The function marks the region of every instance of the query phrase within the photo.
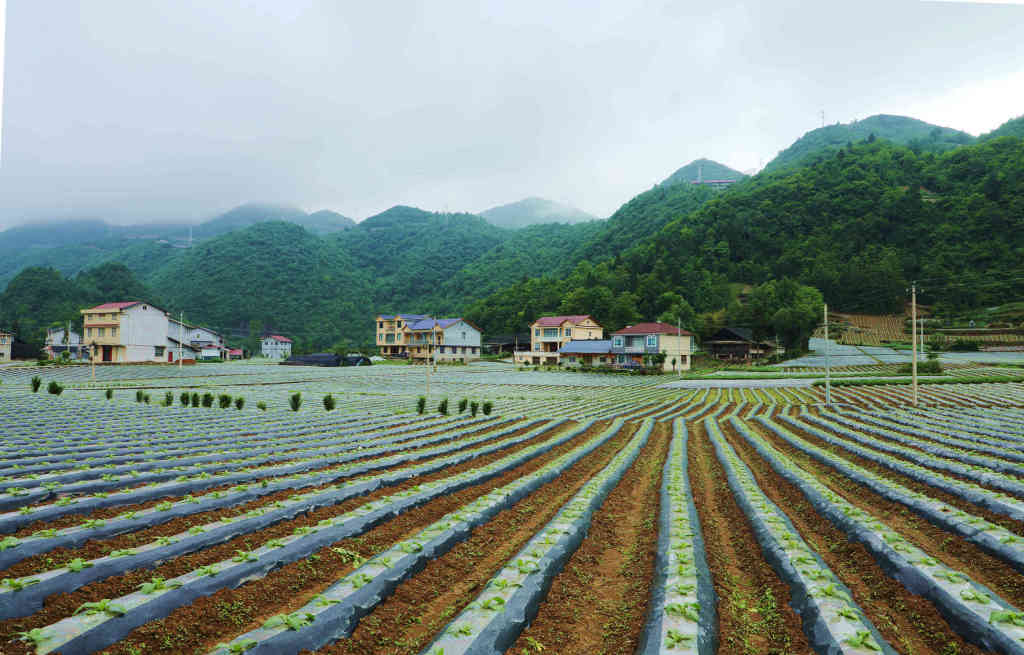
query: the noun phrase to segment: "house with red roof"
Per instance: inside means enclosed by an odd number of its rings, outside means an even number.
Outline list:
[[[600,340],[604,339],[604,328],[589,315],[540,316],[531,326],[531,351],[516,352],[515,363],[558,366],[561,362],[561,355],[559,351],[571,341]]]
[[[263,337],[261,341],[261,353],[263,357],[278,359],[286,359],[291,356],[292,348],[293,343],[291,339],[280,335],[272,334]]]
[[[638,368],[658,365],[665,372],[670,372],[690,369],[694,340],[694,334],[667,323],[653,322],[647,322],[631,325],[612,333],[611,344],[611,355],[615,358],[614,365],[619,368]]]
[[[97,362],[114,363],[165,362],[168,348],[168,316],[165,311],[144,301],[106,302],[88,309],[81,310],[83,317],[83,342]]]

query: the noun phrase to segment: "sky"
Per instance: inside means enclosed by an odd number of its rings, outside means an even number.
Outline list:
[[[152,3],[135,0],[9,0],[6,13],[0,176],[0,227],[68,217],[101,218],[116,223],[201,220],[248,201],[293,205],[309,211],[329,208],[359,220],[400,203],[438,211],[477,211],[530,196],[548,197],[603,217],[693,159],[707,157],[744,171],[759,168],[804,133],[825,123],[847,122],[879,113],[902,114],[979,135],[1024,112],[1024,4],[931,2],[913,0],[650,2],[611,0],[484,2],[338,2],[334,0],[182,0]]]

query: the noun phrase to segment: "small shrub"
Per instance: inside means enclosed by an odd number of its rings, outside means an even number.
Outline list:
[[[172,392],[168,391],[165,394],[165,403],[164,401],[165,406],[172,406],[174,402],[174,397]]]
[[[221,409],[225,409],[230,407],[232,403],[232,397],[227,394],[220,394],[218,398],[219,405]]]
[[[207,392],[203,394],[202,399],[202,406],[208,408],[213,407],[214,397],[212,393]]]
[[[442,415],[448,415],[448,399],[444,398],[438,405],[438,413]]]
[[[196,392],[191,393],[191,405],[194,407],[200,407],[200,395]]]
[[[424,414],[427,400],[425,396],[420,396],[417,401],[417,413],[421,415]]]
[[[482,406],[482,411],[484,415],[490,415],[493,408],[493,403],[490,401],[485,401]]]
[[[136,402],[141,403],[142,403],[144,398],[144,394],[142,390],[137,390],[135,395],[136,401]]]
[[[458,411],[461,415],[467,408],[469,402],[468,399],[464,398],[459,401],[458,406]]]
[[[234,403],[236,410],[242,410],[245,404],[245,398],[240,396],[234,399]]]
[[[148,404],[151,402],[151,398],[149,394],[145,394],[143,397],[143,399],[144,403]]]
[[[105,395],[106,399],[111,400],[113,397],[114,393],[112,388],[106,388],[104,396]]]
[[[323,405],[326,411],[332,411],[335,407],[335,400],[331,394],[326,394],[323,399]]]
[[[261,410],[261,411],[265,411],[267,410],[267,406],[265,402],[261,401],[260,400],[257,404],[257,408]]]
[[[180,394],[179,401],[182,406],[188,406],[190,403],[190,395],[187,391]]]
[[[470,404],[470,408],[471,416],[475,417],[480,407],[479,402],[473,400]]]
[[[31,387],[33,392],[38,392],[41,386],[42,382],[41,378],[38,376],[33,376],[31,380]]]
[[[47,387],[47,391],[51,394],[55,395],[59,395],[63,392],[64,388],[60,384],[55,381],[51,381]]]
[[[296,392],[291,395],[289,399],[289,405],[292,411],[298,412],[300,408],[302,403],[301,392]]]

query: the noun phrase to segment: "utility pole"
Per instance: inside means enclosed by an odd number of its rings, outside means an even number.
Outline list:
[[[831,406],[831,395],[830,372],[830,343],[828,333],[828,312],[827,303],[825,303],[823,307],[824,317],[824,336],[826,343],[826,382],[825,386],[826,392],[826,405],[827,407]]]
[[[677,359],[679,368],[678,369],[678,376],[681,380],[682,374],[682,366],[683,362],[682,355],[682,342],[681,327],[681,316],[677,313],[677,341],[679,353]]]
[[[430,381],[431,365],[429,359],[426,363],[426,397],[429,404],[430,385]],[[433,321],[433,317],[430,317],[431,321]]]
[[[919,404],[918,358],[918,341],[920,338],[920,334],[918,330],[917,319],[916,294],[916,281],[911,285],[912,307],[912,348],[913,352],[912,359],[912,373],[913,403],[916,408]]]
[[[183,310],[180,313],[179,329],[178,338],[178,356],[179,370],[183,369],[182,368],[182,342],[184,335]]]

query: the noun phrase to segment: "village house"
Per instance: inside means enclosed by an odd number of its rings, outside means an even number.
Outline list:
[[[43,349],[49,359],[61,359],[65,357],[64,353],[67,353],[66,357],[73,361],[88,360],[89,356],[88,348],[83,345],[82,336],[79,332],[63,327],[48,328]]]
[[[615,359],[615,366],[621,368],[633,368],[648,367],[656,363],[663,372],[671,372],[690,369],[694,335],[690,332],[665,323],[655,322],[648,322],[629,326],[613,333],[611,341],[611,352]]]
[[[406,321],[402,329],[403,335],[402,343],[406,345],[409,358],[414,362],[426,363],[432,361],[443,363],[459,362],[466,363],[480,358],[481,350],[481,330],[462,318],[444,318],[440,319],[424,318],[410,323]]]
[[[409,354],[409,345],[405,340],[409,335],[404,331],[408,324],[430,318],[428,316],[419,314],[398,314],[394,315],[380,314],[376,316],[376,342],[380,355],[387,358],[407,358]]]
[[[180,345],[182,359],[227,359],[227,349],[225,345],[223,336],[216,332],[207,328],[191,325],[172,318],[168,320],[168,362],[176,361]]]
[[[515,363],[520,364],[528,364],[558,366],[561,362],[561,355],[559,351],[573,341],[604,340],[604,328],[588,315],[568,315],[566,316],[552,316],[538,318],[531,326],[531,351],[515,352]]]
[[[772,344],[754,340],[752,332],[749,328],[723,327],[708,339],[704,341],[704,347],[713,358],[725,361],[742,361],[747,362],[770,355],[776,350]]]
[[[266,335],[261,342],[261,353],[263,357],[275,359],[288,359],[291,355],[293,342],[289,338],[279,335]]]
[[[12,356],[13,335],[10,332],[0,331],[0,362],[7,362],[11,360]]]
[[[574,340],[559,348],[560,362],[567,367],[611,367],[615,361],[611,353],[611,340],[597,339],[590,340]]]
[[[83,318],[84,343],[98,362],[117,363],[160,362],[165,361],[168,344],[168,319],[166,311],[140,301],[109,302],[81,311]]]

